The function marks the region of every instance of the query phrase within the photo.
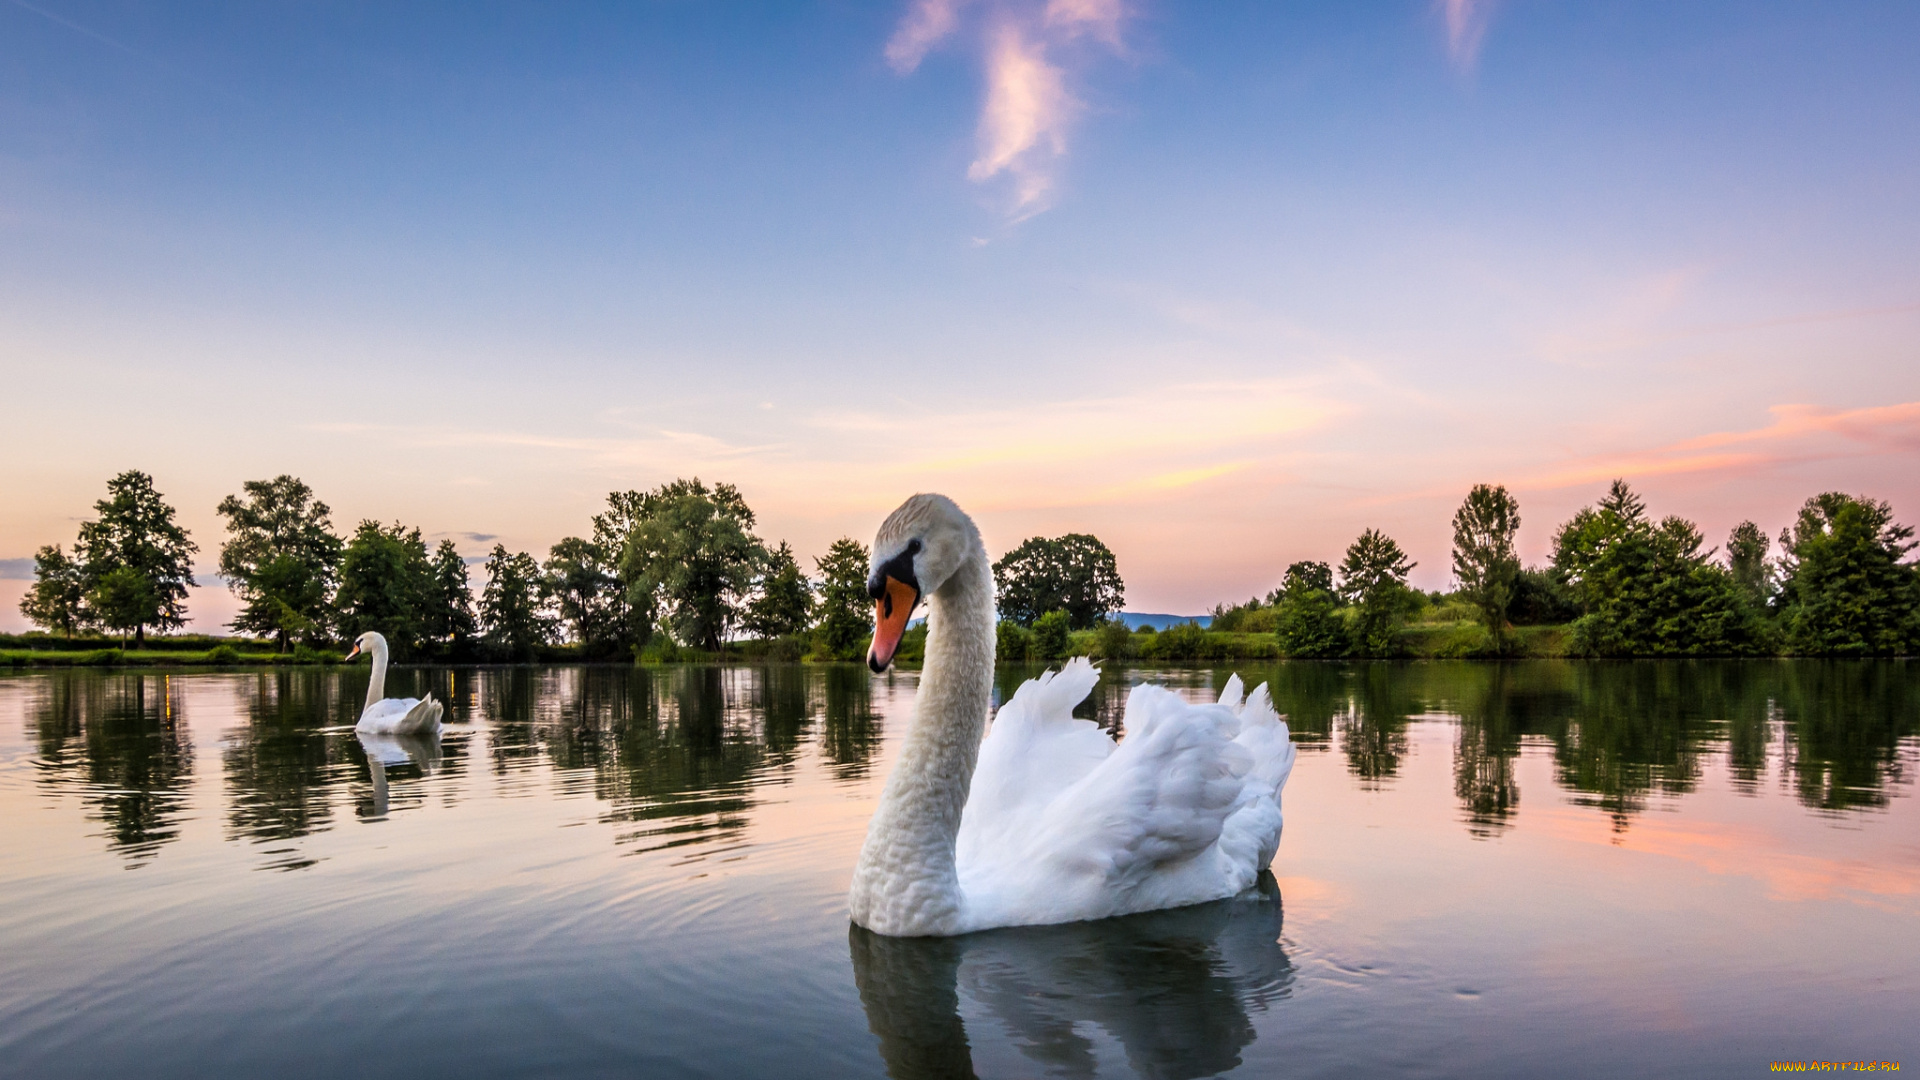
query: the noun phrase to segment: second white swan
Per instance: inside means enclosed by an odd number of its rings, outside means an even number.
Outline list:
[[[384,699],[384,683],[389,660],[389,646],[383,635],[372,630],[359,635],[345,660],[353,660],[363,652],[371,653],[373,667],[363,712],[355,728],[357,732],[380,734],[423,735],[438,733],[444,707],[429,694],[424,700],[410,698]]]
[[[1063,923],[1189,905],[1233,896],[1252,885],[1276,853],[1283,823],[1279,800],[1296,752],[1264,686],[1247,697],[1235,675],[1214,704],[1192,704],[1160,686],[1137,685],[1128,696],[1121,743],[1070,712],[1092,689],[1100,673],[1082,658],[1021,686],[981,740],[991,700],[996,625],[992,572],[976,526],[950,499],[922,494],[909,499],[884,522],[874,542],[869,590],[876,602],[876,632],[868,663],[877,673],[887,668],[919,600],[927,599],[929,631],[913,721],[872,819],[848,897],[854,923],[893,936],[944,936],[1003,926]]]

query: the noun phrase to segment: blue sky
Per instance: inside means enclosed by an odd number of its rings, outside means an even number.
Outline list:
[[[1472,482],[1507,482],[1522,499],[1524,553],[1543,557],[1552,527],[1620,474],[1715,537],[1746,517],[1775,533],[1807,495],[1833,487],[1889,498],[1904,521],[1920,514],[1920,79],[1920,8],[1898,4],[1125,4],[1107,0],[930,0],[881,4],[160,5],[0,0],[0,370],[12,409],[0,446],[16,467],[0,510],[0,560],[70,538],[114,471],[151,471],[213,560],[220,531],[211,507],[245,480],[293,471],[333,506],[338,524],[396,518],[482,551],[481,533],[536,552],[584,525],[606,492],[693,474],[739,483],[772,536],[811,556],[841,533],[864,537],[912,490],[945,490],[975,512],[996,553],[1035,533],[1094,531],[1116,548],[1135,609],[1194,611],[1271,587],[1287,560],[1335,557],[1362,527],[1382,526],[1418,558],[1417,582],[1445,585],[1449,515]],[[0,626],[15,628],[19,580],[0,581]]]

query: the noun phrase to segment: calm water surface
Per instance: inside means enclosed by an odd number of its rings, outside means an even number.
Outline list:
[[[351,732],[367,671],[218,674],[60,672],[0,676],[0,1068],[7,1076],[873,1077],[1759,1075],[1773,1059],[1898,1060],[1920,1069],[1920,866],[1920,668],[1903,662],[1275,665],[1242,668],[1250,683],[1271,679],[1300,746],[1274,878],[1241,899],[1177,912],[944,941],[896,941],[849,930],[843,897],[866,822],[910,714],[916,678],[849,667],[401,669],[390,690],[450,699],[450,728],[438,742],[361,741]],[[1149,677],[1210,695],[1228,670],[1111,671],[1085,714],[1117,728],[1126,684]]]

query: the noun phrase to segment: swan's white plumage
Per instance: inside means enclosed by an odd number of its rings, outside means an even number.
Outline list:
[[[1071,712],[1095,687],[1100,673],[1084,658],[1021,685],[981,738],[992,680],[994,633],[993,581],[984,548],[970,518],[942,496],[916,495],[887,519],[871,549],[875,575],[899,573],[903,558],[929,602],[929,636],[913,722],[874,814],[848,896],[854,922],[888,936],[950,935],[1003,926],[1053,924],[1175,907],[1230,897],[1253,885],[1276,852],[1282,828],[1281,793],[1294,761],[1294,746],[1263,685],[1249,697],[1235,675],[1214,703],[1194,704],[1159,686],[1138,685],[1129,693],[1121,742]]]
[[[406,698],[392,699],[384,697],[384,682],[389,660],[389,647],[383,635],[370,631],[359,636],[349,660],[363,651],[372,654],[372,671],[363,711],[355,727],[356,732],[386,735],[430,735],[440,731],[443,706],[430,695],[425,699]]]
[[[425,699],[403,698],[383,698],[367,706],[355,727],[355,731],[373,734],[430,734],[439,730],[444,707],[430,696]]]
[[[1262,686],[1243,706],[1237,675],[1216,704],[1192,704],[1160,686],[1139,685],[1130,692],[1124,717],[1125,736],[1117,745],[1099,726],[1070,714],[1092,689],[1100,673],[1083,657],[1022,686],[1000,711],[983,743],[956,843],[956,864],[970,929],[1065,922],[1181,906],[1232,896],[1252,885],[1277,848],[1281,827],[1280,792],[1291,769],[1294,749]]]

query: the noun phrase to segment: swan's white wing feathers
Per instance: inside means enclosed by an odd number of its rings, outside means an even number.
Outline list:
[[[1063,785],[1057,772],[1042,768],[1026,790],[1014,778],[1037,771],[1012,760],[996,762],[983,789],[976,777],[965,816],[978,823],[971,836],[964,819],[957,865],[973,926],[1071,921],[1176,906],[1231,896],[1253,883],[1278,841],[1277,783],[1291,763],[1291,746],[1263,688],[1245,703],[1236,677],[1216,705],[1193,705],[1161,687],[1138,685],[1129,695],[1125,717],[1127,736],[1116,748],[1094,725],[1086,725],[1111,748],[1097,760],[1087,733],[1056,722],[1092,687],[1090,682],[1061,685],[1085,685],[1073,699],[1037,723],[1023,717],[1009,731],[1030,736],[1025,742],[1010,741],[1002,751],[1024,750],[1043,763],[1054,757],[1050,736],[1074,740],[1075,753],[1060,754],[1083,773]],[[1244,711],[1257,731],[1242,744]]]
[[[380,734],[420,734],[438,731],[444,707],[430,695],[426,699],[400,698],[384,698],[367,707],[356,725],[356,731]]]
[[[1011,699],[1000,708],[981,747],[956,843],[956,858],[963,863],[979,853],[1006,845],[1012,835],[1030,830],[1047,805],[1114,752],[1115,743],[1096,723],[1073,717],[1071,710],[1091,692],[1100,675],[1086,658],[1074,658],[1058,672],[1049,671],[1022,684]]]

